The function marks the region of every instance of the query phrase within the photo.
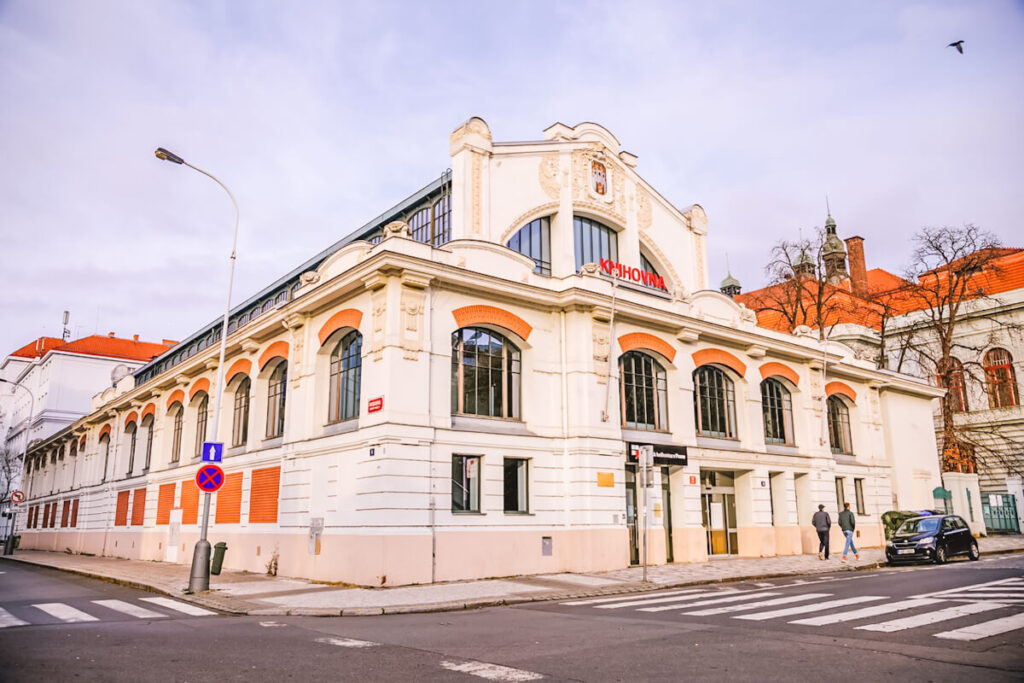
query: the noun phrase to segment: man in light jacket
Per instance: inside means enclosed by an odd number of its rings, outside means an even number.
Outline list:
[[[812,521],[819,538],[819,559],[826,560],[829,558],[829,533],[831,525],[831,519],[827,512],[825,512],[825,506],[822,504],[818,506],[818,511],[812,516]]]
[[[846,502],[844,511],[840,512],[838,522],[844,534],[846,539],[843,551],[842,559],[846,561],[849,550],[851,549],[856,559],[859,559],[859,554],[854,544],[853,539],[855,527],[855,518],[854,514],[850,508],[850,503]]]

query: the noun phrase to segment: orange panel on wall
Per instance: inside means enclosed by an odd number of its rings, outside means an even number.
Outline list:
[[[277,523],[280,476],[280,467],[252,470],[252,476],[250,496],[249,521],[253,523]]]
[[[132,508],[132,513],[131,524],[134,526],[142,526],[144,522],[144,518],[146,497],[146,487],[139,488],[134,491],[134,498]]]
[[[156,525],[164,525],[169,524],[170,512],[173,507],[175,495],[176,483],[172,483],[167,484],[163,484],[159,487],[158,496],[158,506],[156,520]]]
[[[198,524],[198,512],[199,496],[200,492],[193,479],[188,479],[182,482],[180,506],[183,511],[182,518],[182,524]]]
[[[74,499],[72,506],[71,512],[71,516],[70,527],[77,527],[77,522],[79,503],[79,499]]]
[[[70,501],[66,499],[63,503],[61,518],[61,528],[68,526],[70,510]]]
[[[221,489],[216,493],[217,499],[215,524],[236,524],[240,522],[240,514],[243,472],[237,472],[225,475],[225,481]]]
[[[123,526],[127,525],[129,501],[131,492],[127,490],[118,493],[115,515],[115,526]]]

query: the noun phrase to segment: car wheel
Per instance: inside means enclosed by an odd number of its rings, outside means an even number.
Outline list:
[[[969,550],[969,556],[970,560],[975,561],[980,560],[980,553],[979,548],[977,542],[972,541]]]
[[[936,548],[935,553],[934,560],[936,564],[942,564],[946,563],[947,559],[947,553],[945,547],[939,544]]]

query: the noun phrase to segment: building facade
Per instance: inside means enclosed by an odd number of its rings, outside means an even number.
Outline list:
[[[226,485],[214,496],[210,539],[227,542],[226,567],[263,572],[272,562],[282,574],[366,585],[393,585],[531,573],[615,569],[640,562],[642,499],[628,445],[653,444],[658,476],[647,489],[650,562],[697,562],[719,553],[754,557],[817,552],[811,517],[819,502],[834,512],[848,499],[859,513],[860,544],[882,543],[881,513],[895,507],[929,506],[938,480],[931,402],[943,392],[855,357],[849,347],[758,327],[754,313],[707,286],[705,246],[709,223],[700,205],[677,209],[636,173],[637,159],[599,124],[551,125],[541,141],[495,143],[486,122],[474,117],[450,135],[451,171],[234,309],[231,318],[218,440],[225,442]],[[200,497],[193,481],[216,393],[218,330],[211,325],[95,398],[93,412],[32,449],[25,547],[186,562],[198,535]]]

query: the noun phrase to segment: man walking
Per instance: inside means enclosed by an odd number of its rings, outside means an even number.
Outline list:
[[[820,560],[827,560],[829,557],[829,533],[831,525],[831,520],[823,504],[820,504],[816,513],[812,516],[812,522],[818,535],[820,544],[818,556]]]
[[[846,538],[842,558],[845,561],[850,550],[852,550],[856,559],[859,559],[859,554],[853,542],[855,526],[855,518],[854,514],[850,508],[850,503],[846,502],[844,510],[839,515],[839,525]]]

